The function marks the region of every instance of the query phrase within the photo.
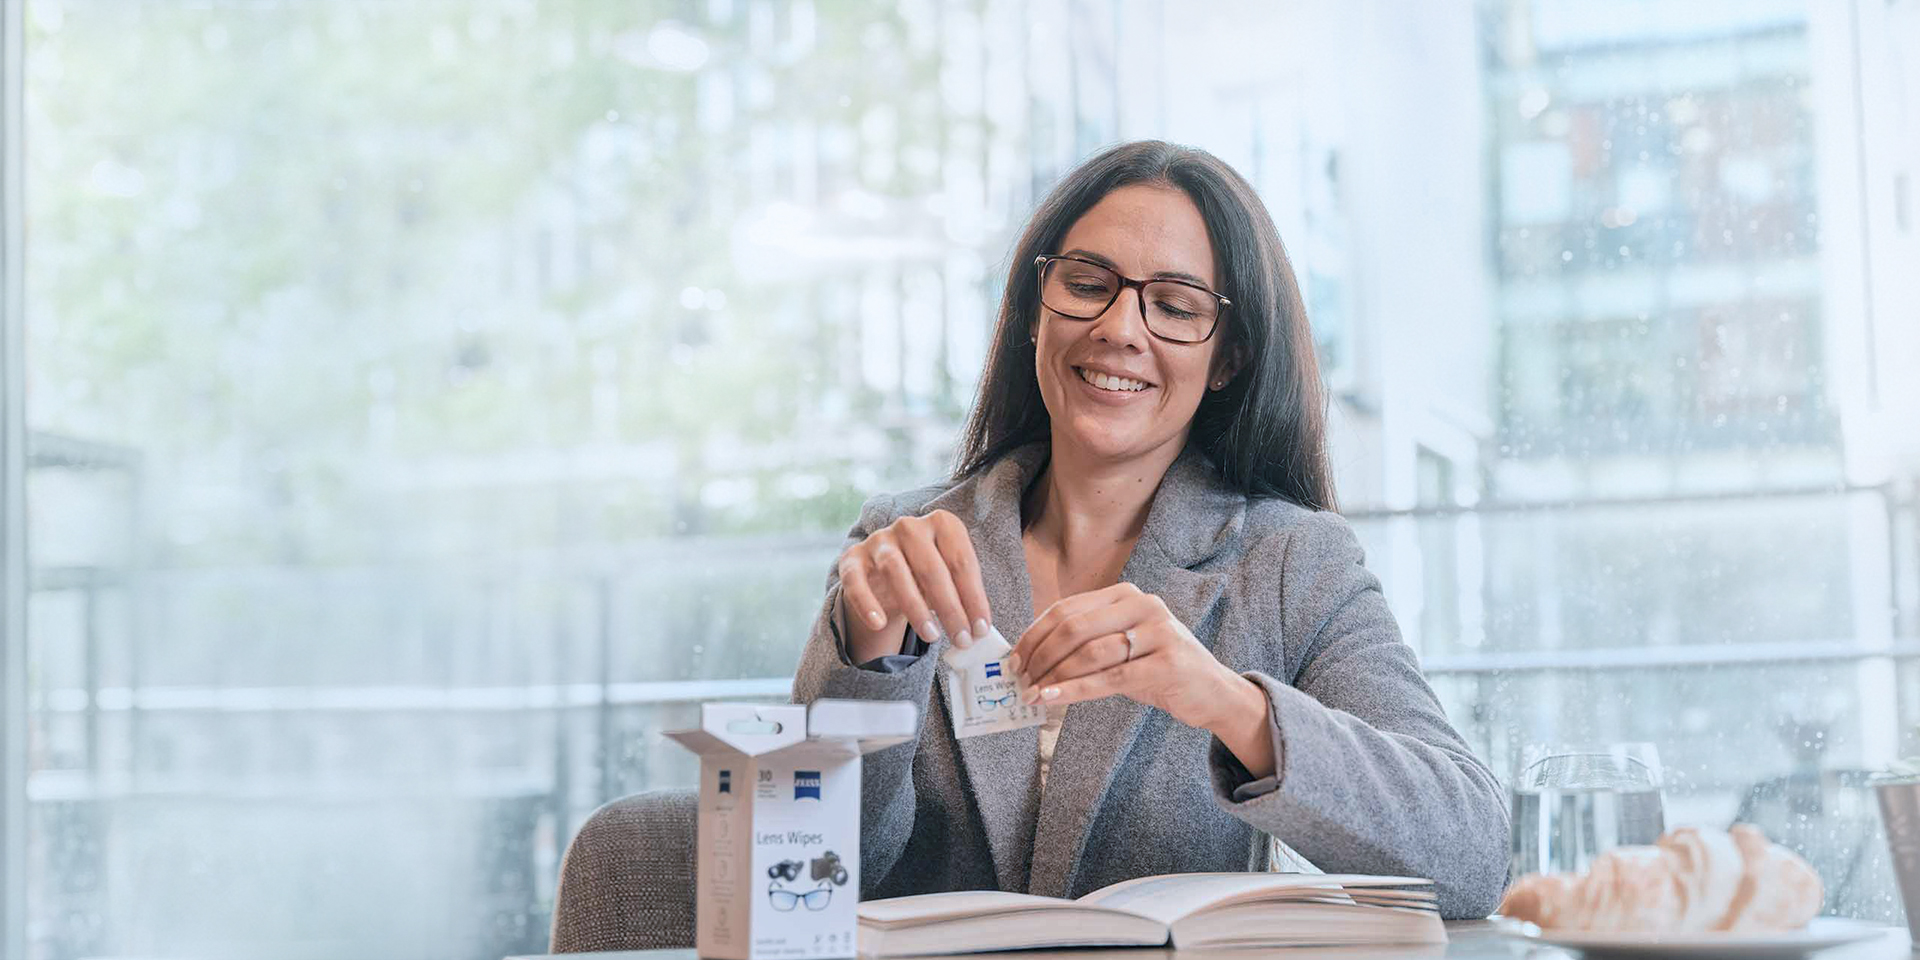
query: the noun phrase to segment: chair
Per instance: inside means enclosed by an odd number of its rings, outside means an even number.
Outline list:
[[[550,951],[560,953],[694,947],[695,943],[695,843],[698,795],[692,788],[647,791],[610,802],[593,812],[570,843],[562,862],[553,918]]]

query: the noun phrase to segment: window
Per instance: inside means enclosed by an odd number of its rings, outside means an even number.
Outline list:
[[[25,431],[24,458],[3,481],[31,502],[6,556],[28,555],[25,632],[6,641],[24,672],[23,789],[4,801],[26,824],[27,846],[6,851],[28,957],[212,953],[494,957],[544,949],[559,855],[597,804],[642,788],[691,783],[692,759],[660,737],[704,698],[782,698],[838,545],[864,497],[939,477],[976,384],[1012,241],[1049,183],[1102,144],[1150,135],[1205,146],[1245,173],[1270,205],[1300,277],[1330,385],[1341,500],[1453,720],[1503,777],[1529,743],[1653,739],[1667,762],[1669,823],[1755,819],[1827,870],[1833,911],[1890,920],[1899,908],[1855,775],[1911,750],[1920,677],[1920,527],[1914,496],[1920,329],[1911,190],[1920,12],[1911,2],[1463,0],[1447,3],[1233,3],[1202,14],[1169,0],[886,2],[26,0],[18,18],[24,207],[3,212],[25,231],[22,326],[0,352],[26,361],[6,414]],[[1828,801],[1817,822],[1778,813],[1806,785]]]

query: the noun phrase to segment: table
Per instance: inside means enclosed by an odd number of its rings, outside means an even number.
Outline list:
[[[1300,947],[1241,952],[1243,956],[1289,960],[1462,960],[1562,960],[1573,955],[1555,948],[1534,946],[1499,934],[1487,920],[1447,921],[1449,944],[1438,946]],[[1920,956],[1920,950],[1912,949],[1906,930],[1889,925],[1883,937],[1815,954],[1816,960],[1904,960]],[[982,954],[960,955],[970,960],[997,956],[1015,960],[1173,960],[1179,951],[1164,949],[1129,948],[1116,950],[1082,949],[1067,951],[1024,951],[994,955]],[[506,960],[552,960],[557,957],[573,960],[698,960],[692,949],[511,957]],[[1208,954],[1209,960],[1217,960],[1220,954]]]

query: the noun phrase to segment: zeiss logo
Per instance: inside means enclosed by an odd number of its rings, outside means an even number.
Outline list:
[[[1002,669],[1001,662],[990,662],[985,665],[985,676],[988,678],[1002,677]]]
[[[821,776],[819,771],[796,770],[794,774],[794,800],[811,798],[817,801],[822,799],[821,792]]]
[[[727,794],[731,793],[731,770],[725,769],[718,770],[718,793]]]

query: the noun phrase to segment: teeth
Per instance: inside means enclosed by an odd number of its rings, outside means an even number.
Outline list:
[[[1082,368],[1075,368],[1082,379],[1101,389],[1120,392],[1136,392],[1145,389],[1150,385],[1141,381],[1111,376],[1106,374],[1089,371]]]

